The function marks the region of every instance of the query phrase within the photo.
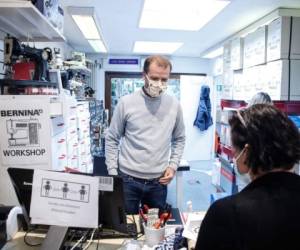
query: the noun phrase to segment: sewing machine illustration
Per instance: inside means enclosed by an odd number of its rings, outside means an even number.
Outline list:
[[[39,133],[38,133],[41,126],[38,120],[36,119],[32,119],[16,120],[10,119],[6,121],[7,133],[10,134],[10,138],[8,140],[8,144],[10,147],[15,146],[39,146]]]

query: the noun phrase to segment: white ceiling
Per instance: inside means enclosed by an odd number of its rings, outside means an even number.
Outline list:
[[[300,0],[234,0],[216,17],[212,20],[199,31],[179,31],[146,29],[138,29],[139,20],[143,6],[143,0],[59,0],[65,11],[65,35],[69,44],[77,50],[92,53],[93,49],[84,38],[79,29],[73,21],[65,7],[71,6],[94,7],[101,26],[103,38],[108,49],[108,54],[127,55],[132,55],[133,46],[135,41],[184,42],[183,46],[172,55],[176,56],[195,57],[199,57],[202,52],[237,32],[276,9],[280,7],[293,8],[300,8]]]

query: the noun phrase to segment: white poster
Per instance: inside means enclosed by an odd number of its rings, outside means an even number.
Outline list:
[[[11,96],[7,97],[1,97],[0,102],[0,122],[1,138],[0,143],[1,165],[20,165],[17,167],[22,167],[22,165],[47,165],[49,166],[50,153],[51,142],[50,127],[49,97],[16,96]]]
[[[98,197],[99,179],[95,177],[65,173],[40,170],[35,170],[34,173],[30,212],[30,216],[33,224],[41,224],[74,227],[79,227],[98,228]]]

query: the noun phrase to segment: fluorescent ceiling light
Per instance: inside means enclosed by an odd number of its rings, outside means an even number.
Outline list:
[[[156,42],[140,41],[136,41],[134,45],[133,53],[140,53],[159,54],[171,54],[177,50],[177,49],[183,45],[183,43],[175,42]]]
[[[83,34],[86,39],[101,39],[100,36],[99,32],[94,19],[93,16],[83,15],[72,15],[73,18],[75,22]]]
[[[223,47],[221,47],[219,48],[214,50],[208,53],[201,57],[204,58],[210,59],[215,58],[222,55],[223,53]]]
[[[103,42],[104,41],[98,40],[88,40],[88,41],[95,51],[96,52],[101,52],[106,53],[107,51]]]
[[[142,28],[165,29],[176,30],[180,30],[195,31],[199,30],[207,23],[217,15],[221,10],[227,6],[231,2],[228,0],[162,0],[145,0],[144,5],[143,11],[140,20],[139,27]]]

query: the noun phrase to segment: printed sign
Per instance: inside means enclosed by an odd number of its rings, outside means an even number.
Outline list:
[[[63,226],[76,227],[85,227],[96,228],[98,225],[98,178],[87,176],[41,170],[35,170],[33,180],[30,213],[33,224],[42,224]]]
[[[52,179],[42,178],[41,191],[41,197],[45,197],[59,199],[75,201],[88,203],[89,202],[90,194],[90,186],[89,184],[79,183],[69,182],[71,181],[66,182]]]
[[[113,58],[109,59],[109,64],[127,65],[138,65],[139,63],[139,59],[122,59],[122,58],[120,59],[116,58],[112,59]]]
[[[36,98],[32,99],[32,97],[17,97],[13,97],[0,99],[0,120],[1,138],[0,145],[1,161],[3,165],[24,165],[28,164],[32,165],[49,164],[49,151],[51,144],[49,110],[49,98]]]

